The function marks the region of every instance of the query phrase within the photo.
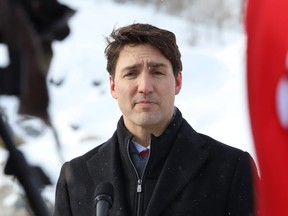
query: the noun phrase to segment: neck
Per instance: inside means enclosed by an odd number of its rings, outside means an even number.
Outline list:
[[[170,119],[167,119],[154,125],[144,125],[136,124],[123,116],[124,124],[127,129],[132,133],[134,137],[134,141],[140,144],[145,147],[149,146],[151,141],[151,134],[152,134],[157,137],[161,135],[164,131],[170,122],[173,114],[172,113]]]
[[[143,130],[141,130],[141,127],[139,130],[133,131],[134,138],[132,139],[136,142],[141,145],[145,147],[148,147],[150,145],[151,137],[151,133],[152,135],[151,131]]]

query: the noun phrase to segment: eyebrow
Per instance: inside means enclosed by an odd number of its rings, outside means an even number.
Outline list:
[[[150,62],[152,63],[148,63],[148,67],[150,68],[150,67],[154,68],[163,67],[167,67],[167,65],[163,63],[158,63]]]
[[[133,64],[135,65],[131,65],[126,67],[121,70],[121,72],[129,71],[140,67],[142,65],[140,64]]]
[[[150,62],[149,64],[148,62],[148,68],[156,68],[163,67],[167,67],[167,65],[163,63]],[[137,68],[141,67],[142,64],[135,64],[128,66],[122,69],[121,72],[132,70]]]

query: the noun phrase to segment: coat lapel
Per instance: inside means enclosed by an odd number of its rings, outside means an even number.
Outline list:
[[[182,135],[185,134],[185,130],[181,136],[178,135],[178,139],[177,143],[175,143],[166,163],[163,168],[159,180],[156,185],[145,215],[148,216],[152,216],[159,215],[175,198],[183,189],[186,184],[190,181],[192,181],[194,176],[204,163],[207,160],[209,153],[201,149],[202,143],[197,133],[193,129],[193,135],[190,130],[187,137]]]
[[[109,182],[113,185],[114,189],[114,203],[110,211],[111,215],[128,215],[127,210],[125,203],[124,185],[123,178],[123,173],[122,168],[119,162],[120,160],[119,153],[117,153],[117,142],[112,141],[101,146],[98,152],[92,158],[87,161],[87,165],[90,175],[93,180],[95,184],[95,189],[99,183],[104,182]]]

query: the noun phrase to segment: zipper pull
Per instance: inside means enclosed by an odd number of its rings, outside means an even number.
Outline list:
[[[142,180],[140,179],[138,179],[137,186],[137,192],[140,193],[142,192]]]

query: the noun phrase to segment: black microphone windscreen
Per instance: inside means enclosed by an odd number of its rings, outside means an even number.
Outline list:
[[[98,201],[100,199],[107,199],[104,197],[110,197],[108,198],[112,200],[109,200],[109,202],[113,201],[111,202],[113,202],[114,196],[114,189],[112,184],[108,182],[102,182],[98,185],[97,186],[95,192],[96,201]]]
[[[96,187],[95,194],[96,196],[101,194],[105,194],[110,196],[113,197],[114,195],[114,189],[112,184],[108,182],[102,182]]]

